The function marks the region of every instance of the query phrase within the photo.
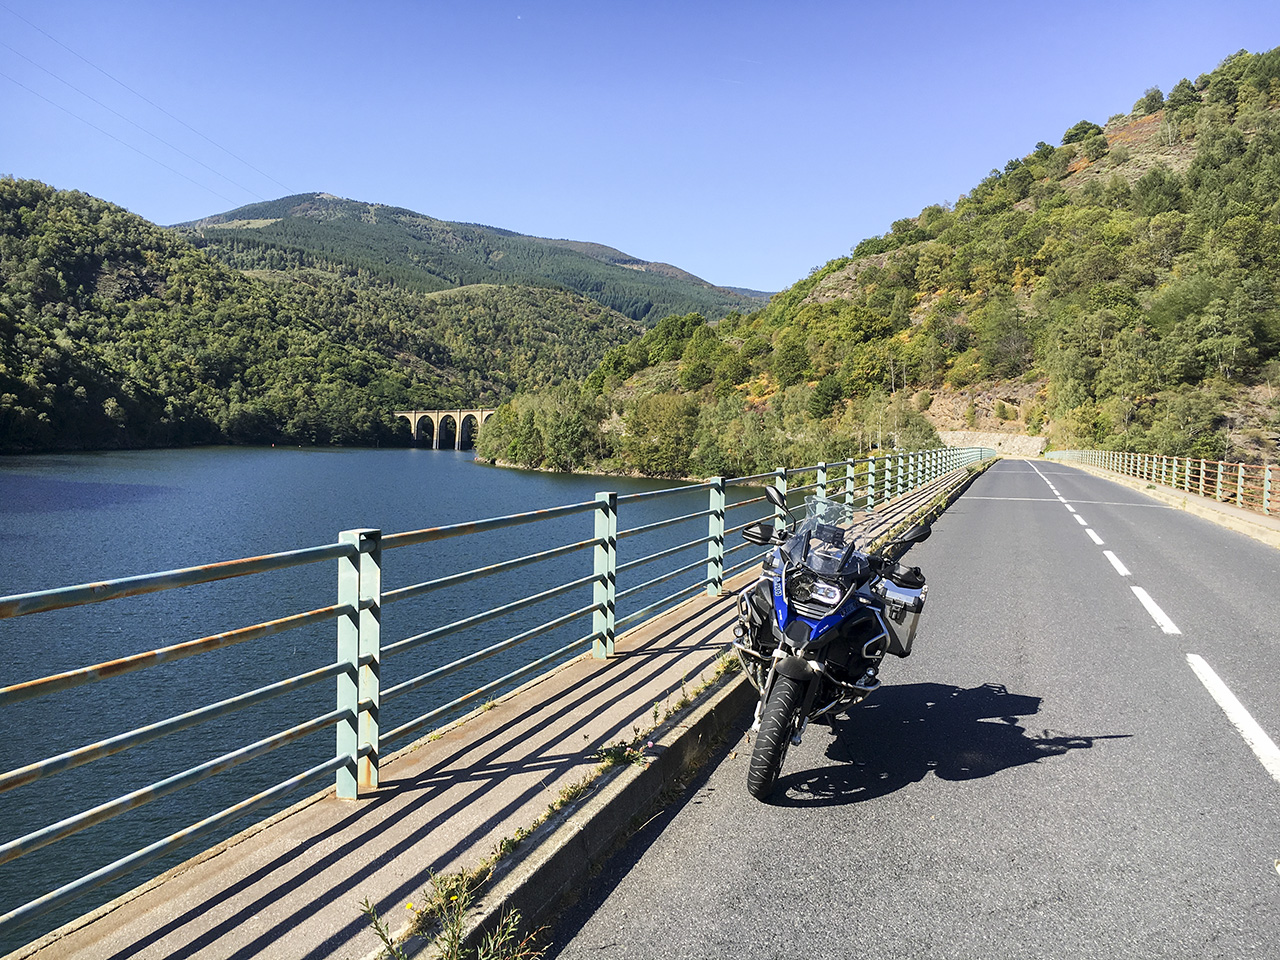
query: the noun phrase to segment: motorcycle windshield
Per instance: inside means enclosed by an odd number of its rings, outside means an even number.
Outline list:
[[[857,554],[849,549],[857,542],[851,528],[857,512],[840,502],[818,497],[807,497],[806,502],[806,514],[788,543],[788,553],[820,576],[837,576],[846,571],[841,567],[847,567]]]

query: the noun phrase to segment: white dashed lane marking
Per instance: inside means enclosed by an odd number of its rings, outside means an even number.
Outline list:
[[[1272,777],[1280,784],[1280,749],[1201,656],[1189,653],[1185,656],[1189,665]],[[1143,587],[1131,586],[1131,590],[1163,632],[1169,635],[1181,635],[1181,631]],[[1033,468],[1046,481],[1051,491],[1081,525],[1088,526],[1075,508],[1062,497],[1052,483],[1033,464]],[[1131,572],[1112,550],[1104,550],[1103,554],[1122,578],[1132,576]],[[1095,544],[1102,546],[1105,542],[1091,527],[1085,531]],[[1275,860],[1276,871],[1280,874],[1280,860]]]
[[[1131,590],[1163,632],[1172,635],[1180,635],[1181,631],[1172,620],[1143,588],[1132,585]],[[1033,465],[1035,470],[1080,525],[1086,528],[1086,533],[1095,545],[1102,546],[1105,542],[1099,534],[1089,526],[1087,521],[1077,511],[1075,507],[1059,494],[1054,484]],[[1132,575],[1128,569],[1111,550],[1103,551],[1106,558],[1120,576],[1127,577]]]
[[[1104,555],[1116,570],[1120,576],[1125,577],[1130,576],[1131,572],[1127,568],[1111,550],[1104,550]]]
[[[1273,778],[1280,783],[1280,749],[1271,739],[1224,683],[1202,658],[1194,654],[1186,654],[1187,662]]]
[[[1181,634],[1180,630],[1176,625],[1143,588],[1132,585],[1131,590],[1143,605],[1151,616],[1166,634]]]

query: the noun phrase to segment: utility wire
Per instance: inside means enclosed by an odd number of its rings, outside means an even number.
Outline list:
[[[0,45],[73,90],[131,125],[154,139],[236,187],[261,200],[267,200],[255,191],[241,184],[142,126],[128,117],[66,80],[1,40]]]
[[[15,11],[6,4],[0,2],[0,6],[14,16],[91,67],[171,119],[175,121],[244,165],[287,191],[289,187],[226,148],[168,111],[91,61]]]
[[[0,76],[8,80],[42,100],[59,109],[76,119],[171,172],[208,191],[234,206],[236,202],[208,186],[175,169],[157,158],[134,146],[78,115],[69,109],[53,101],[7,74],[0,72]]]

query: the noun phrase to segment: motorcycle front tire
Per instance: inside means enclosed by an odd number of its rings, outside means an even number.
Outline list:
[[[764,801],[772,792],[797,725],[806,687],[802,682],[783,675],[778,675],[764,709],[749,765],[747,782],[749,794]]]

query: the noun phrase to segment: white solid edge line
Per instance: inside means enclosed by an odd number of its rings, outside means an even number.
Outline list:
[[[1187,661],[1200,680],[1251,748],[1266,769],[1276,781],[1280,783],[1280,749],[1249,713],[1224,683],[1202,658],[1194,654],[1186,654]]]
[[[1132,585],[1131,590],[1140,601],[1149,614],[1166,634],[1181,634],[1180,630],[1155,602],[1143,588]]]
[[[1078,514],[1073,514],[1078,523],[1083,526],[1087,526],[1087,522],[1082,516]]]
[[[1086,528],[1086,533],[1093,541],[1097,545],[1102,545],[1106,542],[1091,528]]]
[[[1127,568],[1111,550],[1104,550],[1104,555],[1110,562],[1119,574],[1121,576],[1130,576],[1131,572]]]

